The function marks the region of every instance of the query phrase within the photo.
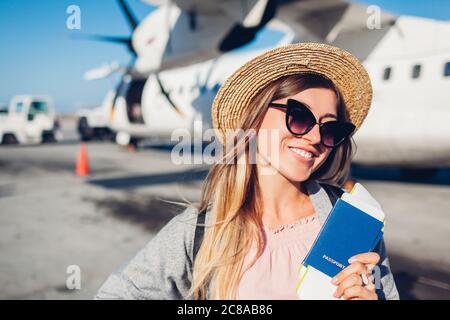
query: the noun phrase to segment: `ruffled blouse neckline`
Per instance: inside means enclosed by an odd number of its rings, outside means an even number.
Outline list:
[[[278,234],[284,230],[288,230],[293,228],[297,226],[298,225],[306,224],[316,219],[318,215],[315,214],[300,218],[291,223],[283,225],[277,228],[271,228],[267,226],[264,225],[263,228],[264,230],[273,234]]]

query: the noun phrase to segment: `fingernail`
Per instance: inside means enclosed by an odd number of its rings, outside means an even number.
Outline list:
[[[332,283],[336,285],[338,281],[338,278],[337,277],[333,277],[331,281]]]
[[[356,262],[356,258],[355,257],[351,257],[348,261],[349,263],[353,263]]]

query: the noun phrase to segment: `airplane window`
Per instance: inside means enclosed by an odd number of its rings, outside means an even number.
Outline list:
[[[417,64],[419,65],[414,65],[412,69],[412,78],[415,79],[419,78],[420,77],[421,69],[421,65]]]
[[[383,80],[389,80],[391,76],[392,70],[392,68],[391,67],[387,67],[384,69],[383,76]]]
[[[446,62],[444,68],[444,76],[446,77],[450,76],[450,62]]]

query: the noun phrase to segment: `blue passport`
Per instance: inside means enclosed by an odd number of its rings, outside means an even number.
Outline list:
[[[353,255],[373,251],[383,235],[384,229],[384,212],[379,204],[361,184],[357,183],[350,193],[345,193],[337,200],[309,252],[301,264],[299,272],[299,282],[296,288],[297,294],[300,299],[334,299],[333,294],[336,288],[331,282],[331,278],[349,265],[348,261]]]
[[[310,251],[303,262],[304,265],[311,266],[331,277],[333,277],[342,270],[349,265],[348,259],[357,254],[373,251],[373,250],[382,236],[384,223],[341,199],[338,199],[323,226]]]

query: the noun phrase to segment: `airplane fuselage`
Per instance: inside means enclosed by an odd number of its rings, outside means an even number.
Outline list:
[[[450,118],[450,47],[446,47],[445,39],[450,39],[450,23],[433,21],[426,19],[405,16],[397,18],[396,27],[390,27],[381,39],[377,39],[374,48],[363,62],[369,73],[373,84],[374,95],[372,107],[364,124],[354,137],[357,147],[357,152],[354,159],[356,163],[368,165],[399,165],[409,167],[421,167],[426,166],[437,167],[450,165],[450,126],[447,122]],[[142,80],[130,78],[127,85],[132,86],[139,82],[139,87],[134,93],[134,97],[127,97],[127,90],[121,93],[116,101],[114,120],[112,126],[114,130],[127,133],[134,137],[141,138],[159,136],[170,137],[175,129],[183,128],[194,132],[196,122],[201,121],[204,130],[211,127],[210,109],[215,94],[220,86],[232,72],[248,60],[269,48],[257,50],[240,50],[222,55],[214,59],[160,72],[159,76],[170,96],[172,103],[176,105],[180,112],[176,112],[162,92],[154,73]],[[356,51],[358,38],[347,44],[338,38],[339,46],[345,49]],[[137,116],[133,118],[133,108],[130,104],[130,99],[139,106],[136,108]]]

